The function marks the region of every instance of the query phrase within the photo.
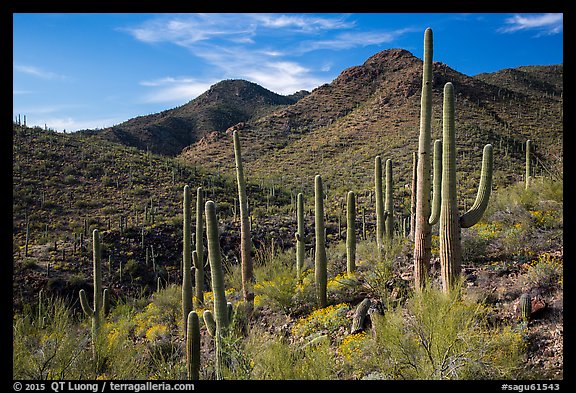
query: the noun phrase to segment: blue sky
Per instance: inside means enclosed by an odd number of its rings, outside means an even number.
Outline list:
[[[422,59],[423,31],[430,26],[434,34],[434,59],[470,76],[517,66],[559,64],[563,62],[563,14],[535,13],[446,13],[366,13],[354,14],[318,13],[260,13],[248,14],[234,13],[180,14],[110,13],[93,14],[85,13],[14,13],[13,18],[13,115],[26,115],[28,125],[47,126],[58,131],[108,127],[135,117],[173,108],[186,103],[222,79],[246,79],[280,94],[290,94],[302,89],[311,90],[334,79],[346,68],[361,64],[372,55],[388,48],[403,48]]]

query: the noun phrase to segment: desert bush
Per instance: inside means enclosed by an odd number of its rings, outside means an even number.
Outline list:
[[[374,316],[376,335],[376,343],[375,368],[387,379],[512,379],[520,369],[525,347],[521,334],[508,327],[488,327],[486,320],[487,310],[484,306],[462,299],[457,290],[448,295],[435,288],[428,288],[420,293],[416,293],[406,304],[405,308],[398,307],[389,311],[383,316]]]

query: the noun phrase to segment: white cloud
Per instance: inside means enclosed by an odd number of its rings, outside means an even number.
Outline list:
[[[51,79],[49,80],[58,79],[67,79],[66,76],[49,71],[45,70],[35,66],[25,65],[14,65],[14,70],[18,72],[33,76],[44,79]]]
[[[542,34],[557,34],[563,32],[563,14],[559,13],[545,13],[547,14],[516,15],[506,19],[505,22],[507,26],[500,28],[499,31],[505,33],[511,33],[526,30],[538,30],[542,32]]]
[[[184,77],[179,78],[169,77],[159,79],[139,82],[142,86],[151,87],[155,89],[144,97],[143,101],[147,103],[162,103],[167,102],[180,103],[191,100],[209,89],[216,81],[198,81],[197,79]]]

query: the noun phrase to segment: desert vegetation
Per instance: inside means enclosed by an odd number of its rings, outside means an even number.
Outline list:
[[[432,97],[432,31],[425,31],[420,135],[404,161],[378,155],[371,156],[372,169],[361,175],[371,181],[356,189],[357,180],[330,183],[329,173],[298,178],[301,188],[253,175],[245,162],[251,146],[242,129],[234,129],[224,137],[235,173],[204,168],[181,157],[169,157],[99,139],[87,134],[60,134],[15,123],[13,129],[13,379],[232,380],[534,380],[563,378],[563,173],[535,164],[532,142],[525,140],[525,164],[506,183],[494,155],[502,150],[496,141],[486,141],[480,161],[458,155],[455,86],[449,81],[443,85],[443,137],[432,143],[431,125],[434,101]],[[412,172],[412,188],[397,179]],[[396,170],[409,160],[413,166]]]

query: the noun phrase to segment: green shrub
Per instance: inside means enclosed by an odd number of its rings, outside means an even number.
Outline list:
[[[521,367],[525,346],[520,333],[514,331],[509,327],[488,327],[486,320],[487,309],[483,306],[460,298],[458,289],[448,296],[439,289],[429,288],[413,296],[406,304],[406,309],[398,308],[389,311],[383,316],[375,317],[376,335],[377,368],[386,379],[514,379]]]

